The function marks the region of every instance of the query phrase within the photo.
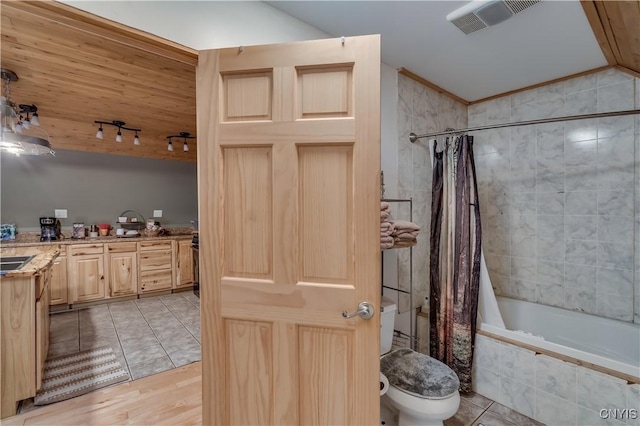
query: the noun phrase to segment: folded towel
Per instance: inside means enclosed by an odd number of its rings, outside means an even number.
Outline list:
[[[394,242],[394,238],[390,236],[381,236],[381,243],[392,243]]]
[[[399,239],[414,239],[419,235],[419,231],[411,231],[399,232],[396,228],[392,233],[393,236]]]
[[[393,242],[391,243],[381,243],[381,249],[384,250],[389,249],[394,247],[394,243]]]
[[[380,223],[381,231],[392,230],[395,228],[393,226],[390,222],[386,221],[385,221]]]
[[[380,205],[381,205],[381,211],[389,211],[390,209],[390,203],[382,201]]]
[[[387,211],[382,211],[381,210],[380,215],[381,222],[386,222],[389,217],[389,212]]]
[[[395,220],[391,221],[396,229],[400,232],[407,231],[420,231],[421,228],[419,226],[412,222],[401,220]]]
[[[393,248],[404,248],[413,246],[417,244],[417,239],[413,238],[415,239],[396,239],[393,244]]]
[[[381,231],[381,238],[384,237],[389,237],[393,238],[392,232],[394,231],[390,230],[387,230],[389,231]]]

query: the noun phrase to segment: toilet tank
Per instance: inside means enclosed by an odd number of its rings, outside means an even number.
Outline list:
[[[394,301],[385,297],[381,298],[380,340],[380,354],[382,355],[390,351],[392,347],[394,325],[396,313],[396,305]]]

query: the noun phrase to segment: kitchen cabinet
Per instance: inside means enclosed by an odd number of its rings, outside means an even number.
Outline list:
[[[174,265],[172,245],[172,241],[168,240],[155,241],[151,240],[138,242],[139,266],[139,278],[140,293],[144,294],[149,292],[163,290],[169,290],[173,288],[174,269]]]
[[[50,289],[50,305],[68,304],[68,285],[67,262],[67,256],[60,255],[54,262],[51,268]]]
[[[33,397],[41,386],[44,367],[49,347],[49,316],[51,265],[58,253],[58,248],[52,248],[48,251],[33,251],[38,254],[27,264],[25,271],[16,270],[0,278],[0,346],[0,369],[2,376],[0,383],[0,419],[15,415],[18,401]]]
[[[179,288],[191,286],[193,285],[193,281],[194,275],[193,270],[194,266],[192,250],[191,244],[191,240],[179,240],[175,242],[176,246],[176,268],[175,284],[174,288]]]
[[[105,287],[104,249],[103,244],[83,244],[76,246],[70,246],[68,252],[69,257],[68,264],[68,271],[70,294],[71,298],[70,303],[85,302],[100,300],[105,298]]]
[[[115,297],[136,295],[138,292],[138,276],[137,247],[135,242],[128,242],[126,243],[113,243],[105,244],[108,276],[108,297]]]

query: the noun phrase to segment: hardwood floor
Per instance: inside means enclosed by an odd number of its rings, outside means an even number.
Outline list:
[[[182,367],[133,381],[99,390],[73,399],[46,406],[26,413],[3,419],[2,426],[27,425],[197,425],[202,425],[202,382],[201,363],[197,362]]]

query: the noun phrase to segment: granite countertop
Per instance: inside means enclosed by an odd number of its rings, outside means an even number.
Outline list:
[[[4,278],[27,277],[35,275],[44,269],[50,266],[60,253],[60,245],[56,244],[44,244],[39,247],[13,247],[7,248],[3,245],[0,249],[0,254],[3,256],[29,256],[33,255],[36,256],[19,269],[5,272],[7,273],[1,276]]]
[[[167,229],[169,235],[164,235],[149,237],[142,235],[134,237],[118,237],[114,235],[92,238],[87,237],[83,239],[72,239],[69,234],[63,233],[63,239],[49,242],[41,242],[39,232],[32,232],[20,233],[16,235],[16,239],[12,241],[4,241],[0,242],[0,247],[4,255],[4,249],[23,247],[36,247],[56,246],[103,243],[144,241],[155,240],[174,240],[191,239],[194,231],[190,228],[176,228],[174,229]]]

